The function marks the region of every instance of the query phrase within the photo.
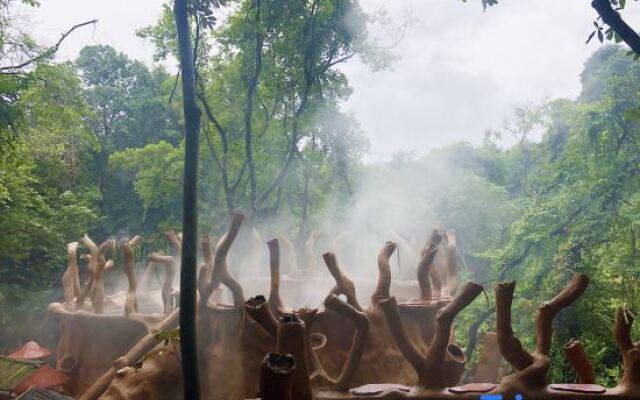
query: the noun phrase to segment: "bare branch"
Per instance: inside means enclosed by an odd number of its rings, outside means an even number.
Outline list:
[[[97,18],[89,21],[74,25],[68,30],[62,34],[60,39],[52,46],[51,46],[41,53],[23,62],[16,65],[0,67],[0,73],[14,73],[37,62],[47,58],[56,53],[63,42],[73,31],[80,28],[91,24],[95,25],[98,21]]]

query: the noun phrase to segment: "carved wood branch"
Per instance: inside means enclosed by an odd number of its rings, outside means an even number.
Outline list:
[[[272,239],[267,242],[270,258],[270,281],[269,306],[274,313],[283,313],[285,308],[282,300],[280,296],[280,284],[281,280],[280,267],[280,251],[278,239]]]
[[[271,310],[265,296],[260,295],[249,299],[245,303],[245,310],[249,317],[255,321],[259,325],[274,339],[277,337],[278,327],[278,322]]]
[[[125,300],[124,307],[125,315],[129,315],[138,312],[137,291],[137,284],[134,270],[135,268],[135,258],[133,248],[142,241],[142,236],[136,234],[132,240],[120,242],[124,257],[124,265],[128,283],[128,288]]]
[[[420,286],[421,298],[423,300],[433,300],[432,285],[439,287],[441,283],[437,282],[433,283],[432,281],[433,277],[430,272],[442,238],[442,236],[438,230],[433,230],[431,237],[427,243],[421,254],[421,258],[419,264],[418,263],[417,276],[418,282]]]
[[[447,261],[447,283],[446,294],[452,298],[456,293],[458,282],[457,248],[456,235],[455,230],[449,230],[446,232],[447,246],[447,253],[446,257]]]
[[[213,292],[219,288],[221,283],[228,287],[232,294],[235,307],[242,307],[245,302],[242,287],[229,271],[227,261],[227,256],[230,249],[237,236],[241,226],[245,218],[244,214],[238,211],[233,212],[229,228],[226,234],[221,237],[216,246],[214,254],[213,264],[213,268],[209,285],[204,295],[200,297],[201,306],[206,306],[209,298]]]
[[[347,319],[355,326],[355,330],[350,349],[341,371],[337,378],[331,378],[321,364],[312,348],[311,349],[312,354],[316,368],[316,372],[312,377],[312,383],[322,386],[326,386],[338,391],[346,391],[350,387],[356,372],[360,365],[360,361],[365,349],[370,323],[369,319],[366,313],[359,311],[351,305],[342,301],[336,295],[330,295],[324,302],[325,307],[333,311]]]
[[[164,313],[167,314],[173,310],[173,303],[171,297],[173,286],[175,280],[176,270],[175,260],[174,257],[153,252],[148,257],[148,261],[163,265],[165,268],[165,277],[161,292],[164,308]]]
[[[77,259],[77,251],[79,246],[79,242],[72,242],[67,245],[68,268],[64,273],[62,279],[63,290],[65,305],[68,309],[74,309],[75,305],[74,301],[80,294],[79,269]]]
[[[182,249],[182,238],[172,230],[169,230],[165,232],[165,237],[170,243],[174,249],[174,250],[176,254],[180,254]]]
[[[613,331],[614,340],[622,356],[623,362],[623,376],[615,389],[624,393],[636,393],[640,392],[640,340],[634,343],[631,337],[631,329],[634,321],[634,317],[627,309],[619,308],[616,314]]]
[[[330,252],[328,252],[323,254],[323,258],[330,273],[336,282],[336,286],[331,290],[330,294],[341,295],[346,295],[347,303],[359,311],[363,310],[357,299],[355,285],[349,277],[343,273],[337,261],[335,254]]]
[[[566,357],[576,373],[580,384],[596,384],[596,379],[595,372],[592,364],[581,342],[576,340],[572,340],[563,346]]]
[[[452,301],[444,308],[439,310],[436,316],[436,323],[435,334],[429,346],[426,356],[424,358],[408,337],[401,320],[395,297],[379,302],[387,320],[388,325],[396,343],[406,360],[411,364],[418,375],[419,384],[427,388],[442,388],[456,384],[463,372],[466,359],[462,350],[456,345],[448,343],[454,318],[482,292],[482,286],[474,283],[468,283]]]
[[[504,358],[519,371],[503,379],[500,385],[533,390],[541,390],[545,388],[548,371],[550,367],[550,361],[549,354],[553,332],[552,323],[558,312],[569,306],[583,294],[589,283],[589,279],[585,274],[576,273],[562,291],[552,299],[542,304],[539,308],[536,318],[536,351],[532,354],[526,351],[514,334],[511,325],[511,308],[515,283],[501,283],[496,286],[497,333],[500,350]]]
[[[277,337],[277,352],[283,354],[290,354],[296,359],[296,368],[293,373],[292,384],[292,398],[298,400],[313,400],[309,374],[307,347],[307,335],[305,323],[299,318],[297,314],[286,314],[279,318],[279,323]]]
[[[373,305],[377,305],[380,300],[391,298],[390,289],[392,278],[390,264],[390,259],[397,247],[396,243],[392,242],[386,242],[385,244],[378,254],[377,260],[379,273],[377,285],[375,290],[371,297],[371,301]]]

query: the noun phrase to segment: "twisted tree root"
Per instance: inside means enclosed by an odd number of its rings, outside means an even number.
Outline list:
[[[458,275],[457,254],[457,250],[456,235],[455,230],[447,230],[445,236],[446,234],[447,250],[447,270],[446,272],[447,278],[446,295],[453,297],[456,292],[458,284]]]
[[[580,384],[595,384],[596,380],[595,372],[586,352],[581,342],[576,340],[570,340],[563,348],[567,359],[575,371]]]
[[[328,252],[323,254],[323,258],[330,273],[336,282],[336,286],[331,290],[330,294],[338,295],[342,294],[346,296],[347,300],[347,303],[359,311],[363,310],[357,299],[355,285],[351,279],[343,273],[337,262],[335,254],[330,252]]]
[[[640,340],[634,343],[631,337],[631,330],[634,318],[630,311],[623,308],[619,308],[616,314],[614,325],[613,334],[614,339],[621,354],[623,359],[623,375],[620,381],[616,387],[616,390],[626,393],[638,393],[640,390]]]
[[[417,278],[420,286],[421,296],[421,300],[433,300],[432,283],[439,293],[441,285],[437,278],[430,272],[433,265],[433,262],[438,250],[438,247],[442,239],[442,236],[438,230],[433,230],[431,237],[422,252],[417,271]]]
[[[174,250],[175,254],[180,254],[182,249],[182,239],[181,235],[179,236],[173,230],[169,230],[165,232],[165,238],[169,241],[172,246]]]
[[[227,233],[223,235],[216,246],[213,258],[213,268],[210,281],[204,293],[200,298],[200,302],[202,307],[206,306],[212,293],[219,288],[220,284],[227,286],[232,293],[235,307],[242,307],[245,301],[242,288],[238,281],[232,276],[228,268],[227,261],[227,255],[234,241],[245,218],[244,214],[238,211],[234,211],[232,215],[231,222]]]
[[[286,314],[280,317],[277,336],[277,353],[290,354],[296,359],[296,366],[291,383],[292,395],[292,399],[299,400],[313,400],[307,362],[308,358],[307,349],[307,336],[305,323],[295,314]]]
[[[506,360],[519,371],[503,379],[500,385],[516,388],[526,388],[530,390],[541,390],[545,388],[547,383],[547,376],[550,365],[549,354],[553,332],[552,327],[553,320],[559,311],[569,306],[583,294],[589,283],[589,279],[585,274],[576,273],[568,284],[557,296],[540,306],[536,318],[536,351],[532,354],[528,353],[522,346],[520,342],[514,335],[511,325],[511,307],[515,283],[504,283],[496,285],[496,305],[498,342],[501,353]]]
[[[142,241],[142,236],[137,235],[129,241],[124,241],[120,244],[123,252],[125,265],[125,271],[128,281],[128,289],[124,305],[125,315],[129,315],[138,312],[138,306],[136,293],[137,289],[136,279],[134,271],[135,264],[134,255],[132,248],[140,242]]]
[[[101,315],[104,311],[104,303],[106,295],[104,285],[104,272],[108,267],[106,259],[104,254],[116,243],[110,239],[104,242],[98,247],[86,234],[81,240],[85,247],[90,251],[91,257],[89,261],[89,269],[91,277],[87,286],[77,299],[76,306],[78,309],[82,307],[87,297],[91,298],[93,312]],[[109,260],[112,266],[114,261]]]
[[[167,314],[173,310],[173,303],[171,300],[171,296],[176,273],[176,267],[174,257],[157,253],[151,253],[147,259],[151,262],[161,264],[165,266],[165,277],[162,288],[162,298],[164,306],[164,313]]]
[[[386,242],[382,249],[380,251],[377,257],[379,274],[377,286],[371,297],[371,301],[373,305],[377,305],[380,300],[391,298],[390,291],[391,281],[392,281],[390,265],[389,261],[397,246],[394,242]]]
[[[389,328],[394,339],[405,359],[411,364],[418,375],[419,384],[427,388],[442,388],[456,384],[463,372],[466,359],[463,352],[457,345],[449,344],[449,337],[452,324],[457,314],[472,302],[482,291],[482,286],[474,283],[467,283],[456,298],[444,308],[438,311],[436,318],[436,326],[435,335],[424,358],[409,339],[402,323],[395,298],[380,301],[379,304],[385,315]]]
[[[356,328],[348,355],[342,370],[337,378],[331,378],[322,366],[313,349],[311,349],[315,371],[312,377],[312,382],[317,385],[322,386],[326,386],[338,391],[345,391],[349,389],[359,365],[365,349],[366,341],[369,330],[370,322],[366,313],[359,311],[351,305],[342,301],[336,296],[332,294],[327,297],[324,302],[326,308],[331,310],[351,321]]]
[[[67,245],[68,268],[63,275],[62,280],[63,290],[65,303],[65,307],[71,310],[75,307],[74,301],[80,294],[79,269],[77,259],[77,252],[79,244],[78,242],[72,242]]]
[[[280,268],[280,251],[278,239],[272,239],[267,242],[270,256],[270,283],[269,306],[274,313],[283,313],[285,308],[282,300],[280,296],[280,283],[281,279]]]

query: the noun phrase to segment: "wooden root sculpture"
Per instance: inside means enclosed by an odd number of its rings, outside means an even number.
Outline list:
[[[336,378],[332,378],[323,367],[310,342],[308,332],[311,328],[317,310],[311,310],[303,309],[298,313],[285,314],[277,320],[272,313],[264,296],[257,296],[245,302],[245,310],[249,316],[267,332],[276,339],[278,352],[292,354],[295,358],[297,365],[292,384],[293,399],[311,399],[310,388],[312,383],[315,387],[328,388],[340,391],[345,391],[349,388],[357,370],[364,351],[369,328],[369,319],[365,313],[357,310],[334,295],[330,295],[324,302],[325,307],[342,316],[354,324],[355,330],[351,346],[341,372]]]
[[[420,300],[427,301],[434,299],[434,293],[437,293],[439,298],[441,290],[441,284],[437,276],[431,273],[431,271],[435,257],[437,253],[439,244],[442,240],[442,235],[438,230],[434,230],[430,238],[422,252],[420,261],[418,265],[417,274],[417,278],[420,288],[421,295]]]
[[[340,300],[337,296],[332,294],[324,302],[325,307],[350,321],[355,326],[355,331],[352,339],[352,343],[340,374],[335,378],[331,378],[320,362],[313,348],[309,346],[311,351],[312,361],[315,372],[312,376],[312,383],[316,386],[326,388],[330,388],[339,391],[345,391],[349,389],[358,368],[365,349],[370,323],[367,314],[357,309],[353,306]]]
[[[457,247],[455,230],[449,230],[445,232],[447,246],[446,251],[446,259],[447,263],[446,267],[446,280],[447,282],[445,295],[449,297],[455,296],[458,284],[458,276],[457,253]]]
[[[151,253],[148,257],[148,261],[154,263],[164,265],[165,269],[165,277],[161,291],[165,314],[169,314],[173,310],[174,306],[171,297],[173,289],[173,285],[175,280],[176,270],[175,260],[174,257],[157,253]]]
[[[375,290],[371,297],[371,301],[373,305],[377,305],[382,300],[391,298],[390,289],[392,280],[390,264],[390,259],[397,247],[396,243],[392,242],[386,242],[384,246],[380,251],[377,258],[379,274],[378,282]]]
[[[550,361],[549,354],[553,335],[552,324],[555,317],[561,310],[569,306],[583,294],[589,283],[589,278],[583,274],[575,274],[564,290],[552,299],[540,306],[536,318],[536,349],[532,354],[525,350],[519,340],[515,337],[511,323],[511,308],[515,286],[515,282],[501,283],[496,286],[496,297],[497,331],[499,348],[503,356],[518,372],[503,378],[500,384],[500,390],[505,393],[530,393],[535,397],[537,392],[544,391],[547,384],[547,374],[550,367]]]
[[[79,271],[77,256],[77,252],[79,245],[78,241],[67,244],[68,267],[62,278],[62,282],[65,306],[68,310],[73,310],[75,307],[74,301],[80,294]]]
[[[124,256],[125,270],[128,282],[128,288],[124,305],[125,315],[129,315],[138,312],[137,292],[137,284],[134,270],[135,266],[135,259],[133,251],[133,247],[142,241],[142,236],[138,235],[128,241],[122,241],[120,245]]]
[[[638,396],[640,393],[640,341],[634,342],[631,337],[631,329],[634,319],[633,315],[626,309],[620,308],[616,314],[613,332],[614,339],[622,356],[623,362],[623,376],[617,386],[613,391],[620,394]]]
[[[205,308],[212,293],[216,290],[223,284],[231,291],[235,307],[242,307],[245,301],[242,287],[230,272],[227,263],[227,256],[232,245],[237,236],[241,226],[245,218],[244,214],[238,211],[234,211],[231,220],[229,228],[226,234],[221,237],[216,246],[214,251],[211,272],[211,277],[206,285],[206,276],[198,278],[200,285],[200,306]],[[204,273],[208,269],[200,269]],[[212,263],[209,259],[206,263]]]
[[[436,321],[435,334],[428,348],[427,354],[424,358],[415,346],[409,339],[402,322],[395,298],[380,301],[379,304],[385,314],[389,328],[402,354],[415,370],[418,375],[419,385],[429,389],[438,389],[457,384],[464,370],[466,359],[461,348],[454,344],[449,343],[451,328],[455,317],[483,291],[482,286],[474,283],[467,283],[460,292],[446,307],[439,310],[436,315]]]
[[[125,354],[115,360],[113,364],[102,376],[97,379],[91,387],[82,394],[79,400],[95,400],[104,392],[114,379],[118,371],[124,368],[132,366],[140,361],[143,357],[157,346],[161,341],[155,332],[150,332],[145,336]],[[169,331],[175,329],[179,323],[179,310],[176,309],[159,324],[156,329],[158,331]]]
[[[77,308],[82,308],[83,304],[87,297],[91,298],[93,312],[99,314],[104,313],[104,304],[106,296],[104,284],[104,271],[109,268],[109,264],[114,265],[112,260],[107,261],[105,257],[105,253],[112,248],[115,242],[111,240],[107,240],[98,247],[86,234],[81,240],[85,247],[89,250],[91,257],[89,263],[90,279],[85,289],[78,297],[76,303]]]
[[[280,317],[277,332],[277,341],[276,352],[284,354],[291,354],[296,361],[296,368],[293,373],[291,386],[292,392],[292,399],[301,400],[313,400],[308,362],[307,332],[305,323],[296,313],[291,314],[286,314]]]
[[[200,296],[206,296],[213,271],[214,248],[212,244],[212,238],[206,234],[201,241],[201,250],[204,262],[200,265],[197,278],[197,289]],[[202,303],[202,305],[206,305],[206,303]]]
[[[347,298],[347,303],[360,312],[363,310],[357,299],[355,285],[349,277],[343,273],[337,261],[335,254],[330,252],[328,252],[323,254],[323,258],[330,273],[336,282],[336,286],[330,291],[330,295],[343,295]]]
[[[390,237],[397,245],[403,260],[406,265],[418,265],[421,258],[421,250],[419,246],[415,246],[399,233],[395,231],[390,231],[389,233]],[[406,268],[400,271],[400,278],[404,280],[415,278],[412,268]]]
[[[142,274],[137,285],[139,292],[146,292],[149,288],[150,281],[156,269],[157,264],[147,259],[147,263],[145,269]]]
[[[291,386],[293,374],[296,368],[295,358],[291,354],[270,353],[265,356],[262,365],[260,375],[260,394],[261,400],[293,400]]]
[[[573,368],[578,378],[579,384],[595,384],[596,380],[595,371],[581,342],[576,340],[571,340],[563,347],[566,358]]]
[[[182,249],[182,239],[181,234],[176,234],[174,230],[170,230],[165,232],[165,237],[169,242],[172,246],[175,254],[180,254]]]
[[[280,267],[280,248],[278,239],[272,239],[267,242],[270,258],[269,262],[270,264],[270,292],[268,302],[273,313],[285,313],[283,301],[280,296],[280,284],[281,280]]]

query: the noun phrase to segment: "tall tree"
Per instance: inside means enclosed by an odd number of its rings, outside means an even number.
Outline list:
[[[196,77],[188,14],[187,0],[176,0],[174,6],[182,80],[185,128],[185,155],[183,193],[183,237],[181,261],[180,286],[181,299],[180,314],[181,349],[184,389],[184,398],[198,400],[200,396],[198,360],[196,337],[196,295],[197,261],[198,175],[199,140],[200,128],[200,111],[197,105],[195,81]]]

